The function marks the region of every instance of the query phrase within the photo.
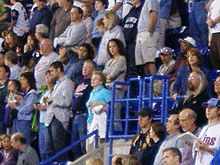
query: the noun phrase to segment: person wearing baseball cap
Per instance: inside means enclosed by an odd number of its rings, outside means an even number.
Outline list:
[[[154,113],[152,109],[148,107],[146,107],[142,109],[138,112],[138,121],[140,128],[141,128],[140,133],[138,133],[132,141],[131,149],[130,150],[130,154],[132,155],[136,155],[140,161],[141,160],[142,160],[144,155],[144,151],[148,148],[149,148],[149,141],[147,141],[147,140],[150,135],[150,129],[152,125],[153,115]]]
[[[172,59],[173,54],[173,50],[169,47],[165,47],[161,49],[158,53],[158,54],[160,57],[162,63],[163,63],[159,68],[158,73],[157,71],[157,75],[168,75],[171,79],[174,76],[175,72],[174,66],[175,64],[175,60]],[[154,84],[154,96],[160,96],[161,92],[161,83],[162,85],[161,81],[155,81]]]
[[[195,47],[196,46],[196,42],[192,37],[188,36],[183,39],[180,38],[178,41],[181,43],[181,42],[190,44],[191,46]]]
[[[213,107],[220,108],[220,100],[219,100],[216,98],[210,98],[212,99],[208,100],[208,102],[204,102],[203,105],[204,107],[208,108],[209,107]]]
[[[197,165],[210,164],[211,160],[213,159],[213,155],[215,152],[220,146],[220,130],[219,132],[220,126],[220,100],[219,100],[216,98],[211,98],[211,99],[204,103],[203,104],[204,107],[206,107],[206,116],[208,120],[208,124],[205,126],[203,128],[199,136],[198,137],[199,141],[198,139],[195,143],[195,150],[196,154],[195,159],[195,164]]]

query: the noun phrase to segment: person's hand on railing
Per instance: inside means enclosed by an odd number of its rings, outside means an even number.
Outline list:
[[[179,94],[175,93],[173,95],[172,93],[172,97],[176,102],[177,96]]]

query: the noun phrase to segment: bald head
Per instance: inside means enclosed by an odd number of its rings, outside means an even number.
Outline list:
[[[192,109],[186,108],[187,109],[183,109],[180,113],[179,116],[180,124],[183,130],[186,131],[190,131],[190,132],[194,131],[194,130],[196,126],[195,121],[196,123],[197,115]]]
[[[53,42],[49,39],[45,39],[41,41],[40,46],[40,53],[44,56],[45,56],[52,52],[53,50]]]
[[[193,119],[196,120],[197,119],[197,115],[192,109],[188,108],[187,108],[185,109],[184,109],[180,112],[179,117],[182,116],[183,116],[189,119]]]

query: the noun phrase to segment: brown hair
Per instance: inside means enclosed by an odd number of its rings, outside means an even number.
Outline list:
[[[183,162],[182,161],[182,155],[179,149],[175,147],[168,147],[170,148],[166,148],[163,150],[163,154],[166,152],[170,151],[170,153],[171,151],[174,156],[178,156],[179,158],[179,163]]]
[[[104,25],[103,18],[99,19],[96,23],[96,26],[103,26],[104,28]]]
[[[156,122],[154,123],[153,123],[151,127],[152,127],[152,129],[155,133],[159,139],[164,139],[165,137],[166,130],[163,124],[159,123],[160,122]]]
[[[133,155],[128,155],[128,157],[124,159],[123,164],[124,165],[141,165],[141,163],[138,159],[137,156]]]
[[[189,56],[196,56],[198,59],[197,65],[200,66],[202,62],[202,56],[200,52],[197,48],[190,48],[187,52],[187,56],[189,59]]]

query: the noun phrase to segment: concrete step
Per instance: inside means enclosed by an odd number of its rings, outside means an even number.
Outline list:
[[[105,143],[105,144],[100,145],[98,149],[96,149],[91,152],[86,154],[75,161],[73,162],[69,162],[68,165],[84,165],[86,164],[86,160],[96,157],[97,158],[101,158],[103,160],[104,164],[105,165],[107,165],[108,159],[107,161],[108,157],[109,143]],[[126,155],[129,154],[131,144],[131,140],[124,140],[118,139],[120,140],[114,140],[113,143],[113,155],[122,154]]]

